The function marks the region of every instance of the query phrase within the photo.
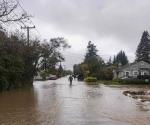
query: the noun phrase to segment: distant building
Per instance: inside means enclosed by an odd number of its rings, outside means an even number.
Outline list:
[[[150,75],[150,64],[146,62],[142,61],[138,62],[135,62],[131,64],[128,64],[124,66],[119,65],[118,68],[113,71],[114,77],[114,79],[119,78],[121,79],[126,78],[137,78],[138,75]]]

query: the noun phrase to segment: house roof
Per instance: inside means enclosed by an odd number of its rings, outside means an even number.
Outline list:
[[[134,65],[139,67],[141,69],[150,69],[150,64],[144,61],[138,61],[140,62],[136,62],[125,65],[119,68],[120,71],[125,69],[128,68],[135,66]]]

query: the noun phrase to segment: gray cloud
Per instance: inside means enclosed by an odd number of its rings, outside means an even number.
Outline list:
[[[124,49],[127,53],[133,59],[135,51],[137,45],[140,40],[140,37],[143,31],[150,28],[150,18],[149,14],[150,10],[150,0],[31,0],[33,1],[25,0],[27,1],[22,1],[25,7],[29,12],[34,14],[36,19],[40,20],[42,22],[41,26],[48,25],[53,26],[56,31],[61,32],[70,38],[67,39],[75,39],[76,43],[71,43],[74,47],[78,47],[79,42],[82,42],[84,47],[89,39],[96,43],[95,44],[99,46],[100,52],[104,55],[112,55],[121,49]],[[76,41],[75,36],[81,37],[81,41],[80,40]],[[84,43],[82,38],[88,40]]]

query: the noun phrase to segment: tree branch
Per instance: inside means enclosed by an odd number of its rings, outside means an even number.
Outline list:
[[[26,14],[28,13],[24,12],[20,13],[21,14],[16,14],[15,11],[17,11],[18,5],[19,3],[18,2],[14,2],[10,0],[8,1],[2,0],[2,2],[0,2],[0,22],[4,23],[11,22],[21,21],[30,18],[28,17],[32,17]]]

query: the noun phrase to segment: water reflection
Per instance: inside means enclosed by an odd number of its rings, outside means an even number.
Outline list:
[[[150,102],[145,102],[143,103],[139,101],[123,95],[122,92],[126,90],[148,90],[150,87],[148,86],[107,86],[103,85],[95,86],[89,86],[81,82],[73,81],[73,85],[70,87],[67,78],[63,78],[56,81],[36,82],[34,84],[34,88],[32,89],[12,90],[14,91],[4,92],[0,93],[0,124],[7,125],[67,125],[97,125],[101,124],[106,125],[148,125],[150,121],[149,116],[150,118]]]
[[[0,93],[0,124],[9,125],[13,124],[17,125],[24,124],[24,123],[29,124],[33,122],[33,123],[37,124],[37,115],[38,115],[36,111],[36,105],[37,101],[35,97],[34,98],[34,93],[33,89],[22,89],[18,90],[15,90],[7,92],[4,92]]]

